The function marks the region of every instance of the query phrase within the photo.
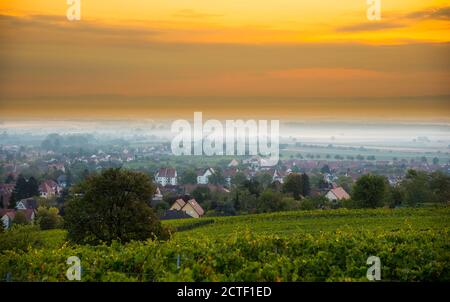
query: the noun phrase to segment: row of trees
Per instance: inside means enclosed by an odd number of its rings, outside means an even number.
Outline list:
[[[404,179],[397,186],[390,186],[385,177],[371,174],[361,176],[356,182],[352,191],[352,200],[344,202],[344,206],[353,207],[374,208],[384,206],[394,207],[399,206],[414,206],[424,203],[444,203],[450,201],[450,176],[439,171],[437,172],[429,173],[422,171],[408,170]]]

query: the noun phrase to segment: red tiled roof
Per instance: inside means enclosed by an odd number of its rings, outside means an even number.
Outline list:
[[[236,175],[238,171],[238,169],[234,167],[226,169],[223,170],[223,176],[226,177],[232,177]]]
[[[55,193],[55,188],[46,183],[43,183],[39,188],[39,189],[41,192],[50,193]]]
[[[186,202],[182,199],[178,199],[174,202],[176,203],[181,207],[179,208],[183,208],[185,206]]]
[[[192,207],[197,213],[200,217],[201,216],[204,214],[204,211],[202,207],[197,203],[195,199],[191,199],[186,203],[189,203]]]
[[[25,214],[25,217],[27,221],[31,221],[34,211],[33,209],[19,210],[15,210],[9,209],[7,210],[0,210],[0,217],[2,217],[5,215],[6,215],[12,220],[14,220],[15,217],[18,212],[21,212]]]
[[[331,190],[330,191],[336,196],[338,200],[345,199],[350,199],[350,195],[341,187],[338,187]]]
[[[158,172],[157,173],[157,177],[174,178],[176,174],[176,169],[172,168],[160,168]]]
[[[214,173],[214,170],[210,168],[207,168],[203,169],[199,169],[195,172],[197,172],[197,176],[201,176],[205,175],[205,173],[209,170],[211,170],[212,173]]]

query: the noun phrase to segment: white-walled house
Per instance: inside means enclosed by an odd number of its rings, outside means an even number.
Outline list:
[[[8,229],[13,225],[15,217],[18,212],[22,212],[24,214],[25,218],[29,223],[33,223],[35,218],[36,213],[34,209],[29,209],[19,210],[10,209],[6,210],[1,210],[0,213],[0,223],[3,223],[4,229]]]
[[[17,202],[16,207],[17,210],[25,210],[30,209],[34,210],[37,209],[37,203],[36,199],[32,198],[26,198],[28,199],[23,199]]]
[[[163,186],[169,185],[173,185],[173,186],[177,185],[177,173],[176,169],[172,168],[162,168],[156,173],[155,178],[155,182]]]
[[[215,172],[213,168],[209,168],[205,169],[199,170],[197,172],[197,184],[208,184],[209,182],[209,176],[213,175]]]
[[[51,180],[46,180],[48,181],[44,181],[39,187],[40,196],[44,198],[51,198],[55,196],[59,195],[62,190],[62,189],[55,181]]]

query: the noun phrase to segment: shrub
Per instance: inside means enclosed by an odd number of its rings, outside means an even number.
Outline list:
[[[29,224],[29,223],[24,212],[22,211],[17,211],[15,216],[13,220],[13,224],[18,225],[24,225]]]
[[[42,230],[54,229],[57,228],[62,227],[63,223],[62,217],[59,215],[59,211],[57,208],[51,207],[52,208],[39,207],[38,210],[36,219],[38,224]]]

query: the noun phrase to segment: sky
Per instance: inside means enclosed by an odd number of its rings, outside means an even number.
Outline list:
[[[368,21],[366,0],[317,0],[313,1],[291,0],[171,0],[159,1],[127,0],[81,0],[81,20],[71,22],[66,19],[66,0],[17,0],[0,2],[0,119],[21,118],[143,118],[192,116],[194,111],[201,111],[212,117],[230,117],[253,116],[297,120],[320,119],[353,120],[408,120],[450,123],[450,1],[381,0],[381,21]]]

